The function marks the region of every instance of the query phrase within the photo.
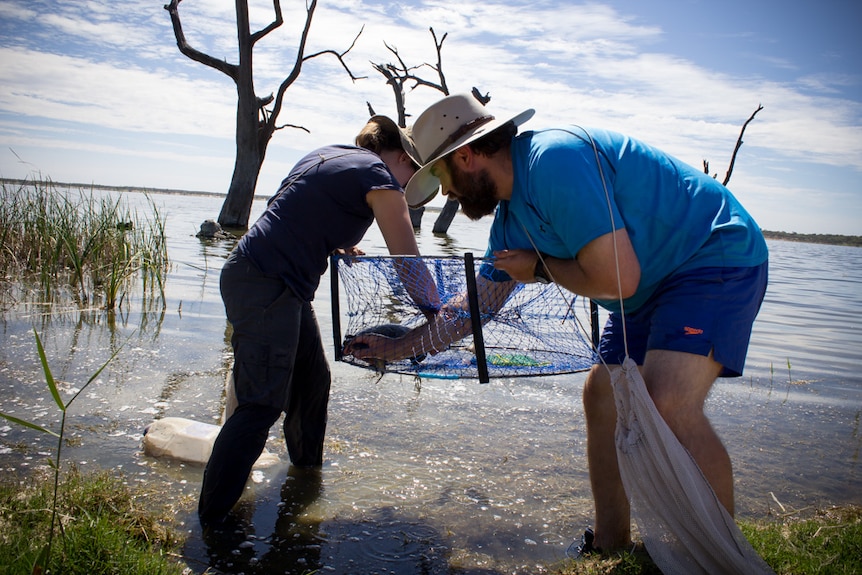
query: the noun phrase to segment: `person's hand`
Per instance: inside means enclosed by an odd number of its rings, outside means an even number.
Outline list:
[[[370,363],[377,361],[392,361],[392,358],[386,358],[386,349],[391,346],[393,338],[371,333],[364,333],[355,336],[346,341],[343,349],[343,353]]]
[[[395,361],[407,357],[402,350],[405,348],[402,338],[411,332],[411,328],[398,324],[381,324],[363,330],[354,335],[347,337],[343,348],[343,353],[371,363]]]
[[[462,294],[458,294],[449,299],[441,308],[438,313],[440,317],[443,321],[452,321],[470,317],[470,311],[469,304],[466,293]]]
[[[334,251],[339,255],[346,256],[362,256],[366,253],[357,246],[354,246],[350,248],[339,248]]]
[[[507,273],[513,279],[522,283],[531,283],[535,282],[535,272],[538,259],[538,255],[534,250],[518,249],[516,250],[506,250],[496,251],[492,254],[495,256],[494,267]]]

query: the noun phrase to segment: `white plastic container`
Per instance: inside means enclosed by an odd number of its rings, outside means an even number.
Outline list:
[[[222,425],[233,413],[238,405],[234,382],[233,371],[232,366],[228,371],[225,384],[225,403],[222,418]]]
[[[195,421],[177,417],[166,417],[153,422],[144,429],[143,447],[145,454],[156,457],[168,457],[186,462],[204,465],[208,460],[212,451],[214,442],[220,430],[220,426]]]
[[[166,417],[154,421],[145,428],[142,442],[144,453],[154,457],[166,457],[194,464],[205,465],[210,457],[214,442],[222,426],[199,422],[184,418],[176,417]],[[264,449],[254,465],[255,469],[267,468],[281,463],[279,456]]]

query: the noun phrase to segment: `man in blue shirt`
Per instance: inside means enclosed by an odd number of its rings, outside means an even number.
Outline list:
[[[638,140],[609,131],[569,126],[517,134],[517,127],[532,116],[532,109],[510,119],[497,119],[468,94],[444,98],[425,111],[411,128],[420,168],[405,188],[410,207],[425,204],[438,191],[459,201],[466,216],[475,219],[494,214],[487,253],[496,261],[480,270],[477,286],[488,311],[499,309],[517,282],[552,281],[579,295],[591,298],[610,312],[598,351],[607,366],[619,366],[627,354],[638,364],[655,407],[683,445],[690,452],[725,508],[733,515],[733,479],[729,456],[704,413],[704,402],[717,377],[741,376],[753,322],[766,291],[768,250],[758,226],[727,188],[707,175]],[[588,461],[595,507],[595,531],[580,551],[623,549],[630,544],[630,507],[619,473],[614,438],[616,410],[608,369],[599,363],[592,368],[584,387]],[[432,321],[404,336],[397,347],[370,336],[352,342],[346,353],[388,360],[442,349],[471,331],[463,314],[441,313]]]

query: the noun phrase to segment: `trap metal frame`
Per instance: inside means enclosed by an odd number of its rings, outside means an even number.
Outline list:
[[[333,341],[336,360],[377,371],[413,375],[423,378],[455,379],[466,378],[486,383],[492,378],[511,377],[530,377],[580,372],[589,369],[595,361],[599,335],[597,306],[591,300],[585,311],[591,328],[589,336],[585,335],[577,316],[576,295],[555,284],[519,284],[501,309],[492,315],[482,315],[476,281],[476,268],[491,261],[468,252],[461,256],[409,257],[424,264],[435,280],[441,302],[466,293],[473,333],[438,354],[386,363],[366,361],[342,353],[345,337],[342,331],[342,317],[346,318],[346,339],[366,328],[394,323],[412,329],[425,323],[425,317],[407,293],[393,265],[396,259],[405,260],[406,256],[350,256],[334,255],[330,257],[331,298]],[[347,306],[342,314],[342,295]]]

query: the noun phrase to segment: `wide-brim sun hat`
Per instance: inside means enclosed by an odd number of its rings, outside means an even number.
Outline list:
[[[531,108],[511,117],[495,118],[472,94],[459,94],[443,98],[425,110],[408,130],[412,143],[413,153],[405,148],[408,153],[421,167],[412,177],[405,188],[405,196],[408,204],[412,209],[423,206],[436,196],[440,187],[440,180],[431,173],[431,167],[435,162],[459,148],[488,134],[497,128],[511,121],[518,126],[530,119],[536,112]]]

